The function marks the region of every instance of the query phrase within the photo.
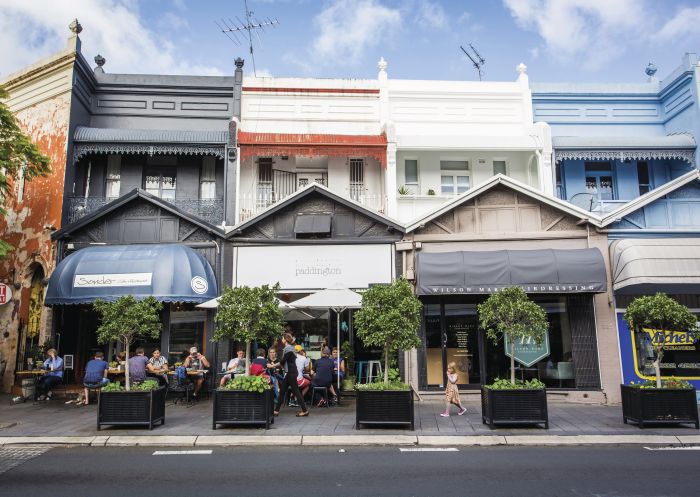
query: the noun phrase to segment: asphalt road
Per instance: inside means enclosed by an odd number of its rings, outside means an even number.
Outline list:
[[[11,451],[23,450],[0,448],[0,495],[48,495],[52,497],[94,495],[105,497],[131,495],[263,496],[339,497],[350,496],[390,497],[509,496],[539,497],[558,496],[593,497],[700,496],[700,450],[648,450],[636,447],[522,447],[464,448],[449,452],[400,452],[399,448],[347,448],[345,453],[332,448],[213,448],[211,454],[171,454],[177,450],[194,450],[189,448],[60,448],[19,454],[14,460]],[[153,455],[156,450],[163,450],[167,455]]]

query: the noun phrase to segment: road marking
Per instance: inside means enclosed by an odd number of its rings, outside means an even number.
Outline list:
[[[682,450],[700,450],[700,446],[688,446],[684,447],[643,447],[647,450],[654,451],[661,451]]]
[[[431,448],[399,448],[400,452],[456,452],[460,450],[457,448],[441,448],[433,447]]]
[[[211,455],[213,451],[211,450],[176,450],[170,451],[163,450],[159,451],[155,451],[152,455],[156,456],[157,455]]]

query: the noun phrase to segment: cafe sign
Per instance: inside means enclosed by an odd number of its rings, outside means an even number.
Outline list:
[[[115,273],[113,274],[78,274],[74,275],[73,288],[92,288],[146,286],[152,285],[152,273]]]
[[[520,338],[515,340],[515,351],[514,360],[526,367],[530,367],[544,358],[550,355],[550,346],[548,333],[545,333],[542,341],[539,345],[533,338]],[[511,357],[511,347],[508,339],[508,335],[504,335],[504,346],[506,356]]]
[[[0,305],[2,305],[8,303],[12,298],[12,292],[10,286],[7,285],[3,283],[0,283]]]

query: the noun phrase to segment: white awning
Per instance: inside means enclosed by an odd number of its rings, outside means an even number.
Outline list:
[[[610,246],[612,270],[613,286],[616,293],[625,294],[650,294],[661,292],[680,294],[693,293],[700,293],[700,239],[674,238],[665,239],[627,239],[614,241]]]
[[[552,138],[555,157],[555,161],[568,160],[588,160],[592,161],[605,160],[660,160],[679,159],[694,165],[696,144],[695,139],[689,134],[680,133],[663,136],[556,136]]]

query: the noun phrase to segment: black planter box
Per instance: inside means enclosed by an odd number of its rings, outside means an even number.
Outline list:
[[[361,424],[366,424],[396,426],[406,426],[414,431],[414,413],[413,392],[409,390],[374,390],[370,391],[364,390],[356,390],[356,429],[360,430]]]
[[[700,429],[700,423],[695,388],[689,389],[674,389],[640,388],[627,385],[621,385],[623,421],[626,425],[628,421],[636,422],[641,429],[647,423],[662,423],[667,424],[690,423],[694,424],[696,429]]]
[[[489,425],[491,429],[498,425],[543,424],[545,429],[548,429],[548,417],[546,389],[531,389],[497,390],[481,386],[482,422]]]
[[[165,423],[165,407],[166,387],[161,387],[152,391],[106,392],[100,391],[98,398],[98,407],[97,430],[103,425],[115,425],[146,426],[152,430],[155,423],[160,422],[161,425]]]
[[[274,421],[273,410],[273,397],[272,390],[267,390],[263,393],[234,390],[214,390],[212,429],[216,429],[218,424],[229,425],[264,425],[267,430]]]

